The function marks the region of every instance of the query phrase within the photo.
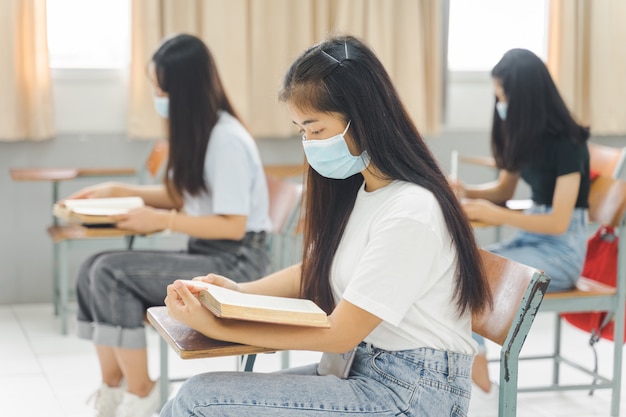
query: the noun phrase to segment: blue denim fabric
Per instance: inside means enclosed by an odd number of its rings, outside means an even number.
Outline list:
[[[564,234],[558,235],[541,234],[519,231],[508,240],[488,246],[484,248],[503,257],[543,270],[551,280],[547,292],[555,292],[568,290],[574,286],[581,275],[585,259],[588,238],[587,225],[587,209],[575,208],[568,229]],[[526,210],[526,214],[535,214],[550,213],[551,207],[542,205],[536,205]],[[479,343],[479,350],[484,350],[484,339],[480,336],[473,333],[473,338]]]
[[[188,279],[210,273],[224,275],[238,282],[243,282],[257,279],[266,274],[269,266],[269,258],[264,236],[258,233],[249,233],[242,242],[207,241],[204,246],[190,247],[189,252],[179,251],[113,251],[98,253],[88,258],[80,267],[77,282],[78,320],[77,333],[80,338],[91,340],[98,345],[112,346],[130,349],[142,349],[146,347],[145,331],[144,326],[145,312],[148,307],[163,305],[167,286],[177,279]]]
[[[254,416],[259,417],[301,416],[319,417],[326,416],[340,417],[371,416],[401,416],[417,417],[466,416],[470,397],[472,356],[425,348],[392,352],[379,349],[362,342],[358,348],[349,377],[344,380],[332,375],[320,376],[316,374],[317,364],[274,373],[221,372],[198,375],[187,380],[174,398],[163,407],[160,417]]]
[[[586,228],[587,222],[587,209],[578,208],[574,210],[567,232],[560,235],[539,234],[522,231],[517,232],[511,239],[485,247],[489,251],[529,266],[542,269],[551,280],[548,288],[548,292],[564,291],[573,287],[581,274],[585,258],[588,235]],[[530,207],[525,213],[532,214],[550,213],[552,207],[540,206]]]

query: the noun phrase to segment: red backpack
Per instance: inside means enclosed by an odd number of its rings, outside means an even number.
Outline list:
[[[588,240],[586,257],[582,275],[587,278],[607,285],[616,288],[617,270],[618,248],[619,237],[615,233],[614,228],[609,226],[601,226],[592,237]],[[562,318],[579,329],[589,332],[592,336],[591,343],[592,345],[601,338],[609,340],[613,340],[614,323],[605,310],[597,312],[567,313],[560,314]]]

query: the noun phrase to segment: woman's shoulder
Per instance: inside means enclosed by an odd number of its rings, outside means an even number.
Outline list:
[[[421,186],[417,184],[411,182],[399,180],[394,180],[388,185],[389,194],[397,198],[402,199],[407,199],[411,200],[416,199],[430,199],[434,200],[435,198],[432,192]]]
[[[379,190],[380,194],[377,196],[383,209],[388,212],[403,216],[419,219],[429,218],[430,219],[434,216],[439,216],[441,212],[438,202],[432,192],[417,184],[405,181],[395,180],[385,187]]]
[[[231,147],[235,146],[244,147],[256,147],[256,143],[250,133],[238,119],[234,116],[225,111],[219,111],[218,120],[211,133],[210,138],[210,143],[217,144],[221,144],[218,146],[226,146]]]
[[[225,111],[221,110],[218,113],[218,119],[211,133],[211,135],[221,136],[226,135],[250,136],[250,134],[243,125],[236,117]]]

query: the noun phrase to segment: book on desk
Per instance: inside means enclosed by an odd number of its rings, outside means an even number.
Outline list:
[[[234,319],[299,326],[329,328],[330,324],[326,313],[311,300],[243,293],[200,281],[182,280],[188,285],[192,285],[201,290],[197,294],[199,301],[210,311],[218,317],[229,319]]]
[[[54,204],[53,209],[54,216],[69,223],[78,224],[89,227],[114,227],[115,222],[112,216],[125,213],[132,209],[144,206],[143,200],[139,197],[117,197],[113,198],[73,199],[64,200],[58,203]]]

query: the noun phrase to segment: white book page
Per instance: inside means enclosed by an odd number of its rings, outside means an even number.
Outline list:
[[[189,283],[199,288],[207,289],[219,303],[225,304],[246,307],[286,311],[309,313],[321,313],[326,314],[323,310],[310,300],[270,296],[254,294],[247,294],[199,281],[183,280],[184,282]]]
[[[131,209],[144,206],[143,200],[139,197],[121,197],[119,198],[105,198],[83,199],[64,200],[63,205],[75,213],[86,215],[109,215],[122,214],[127,212]]]

